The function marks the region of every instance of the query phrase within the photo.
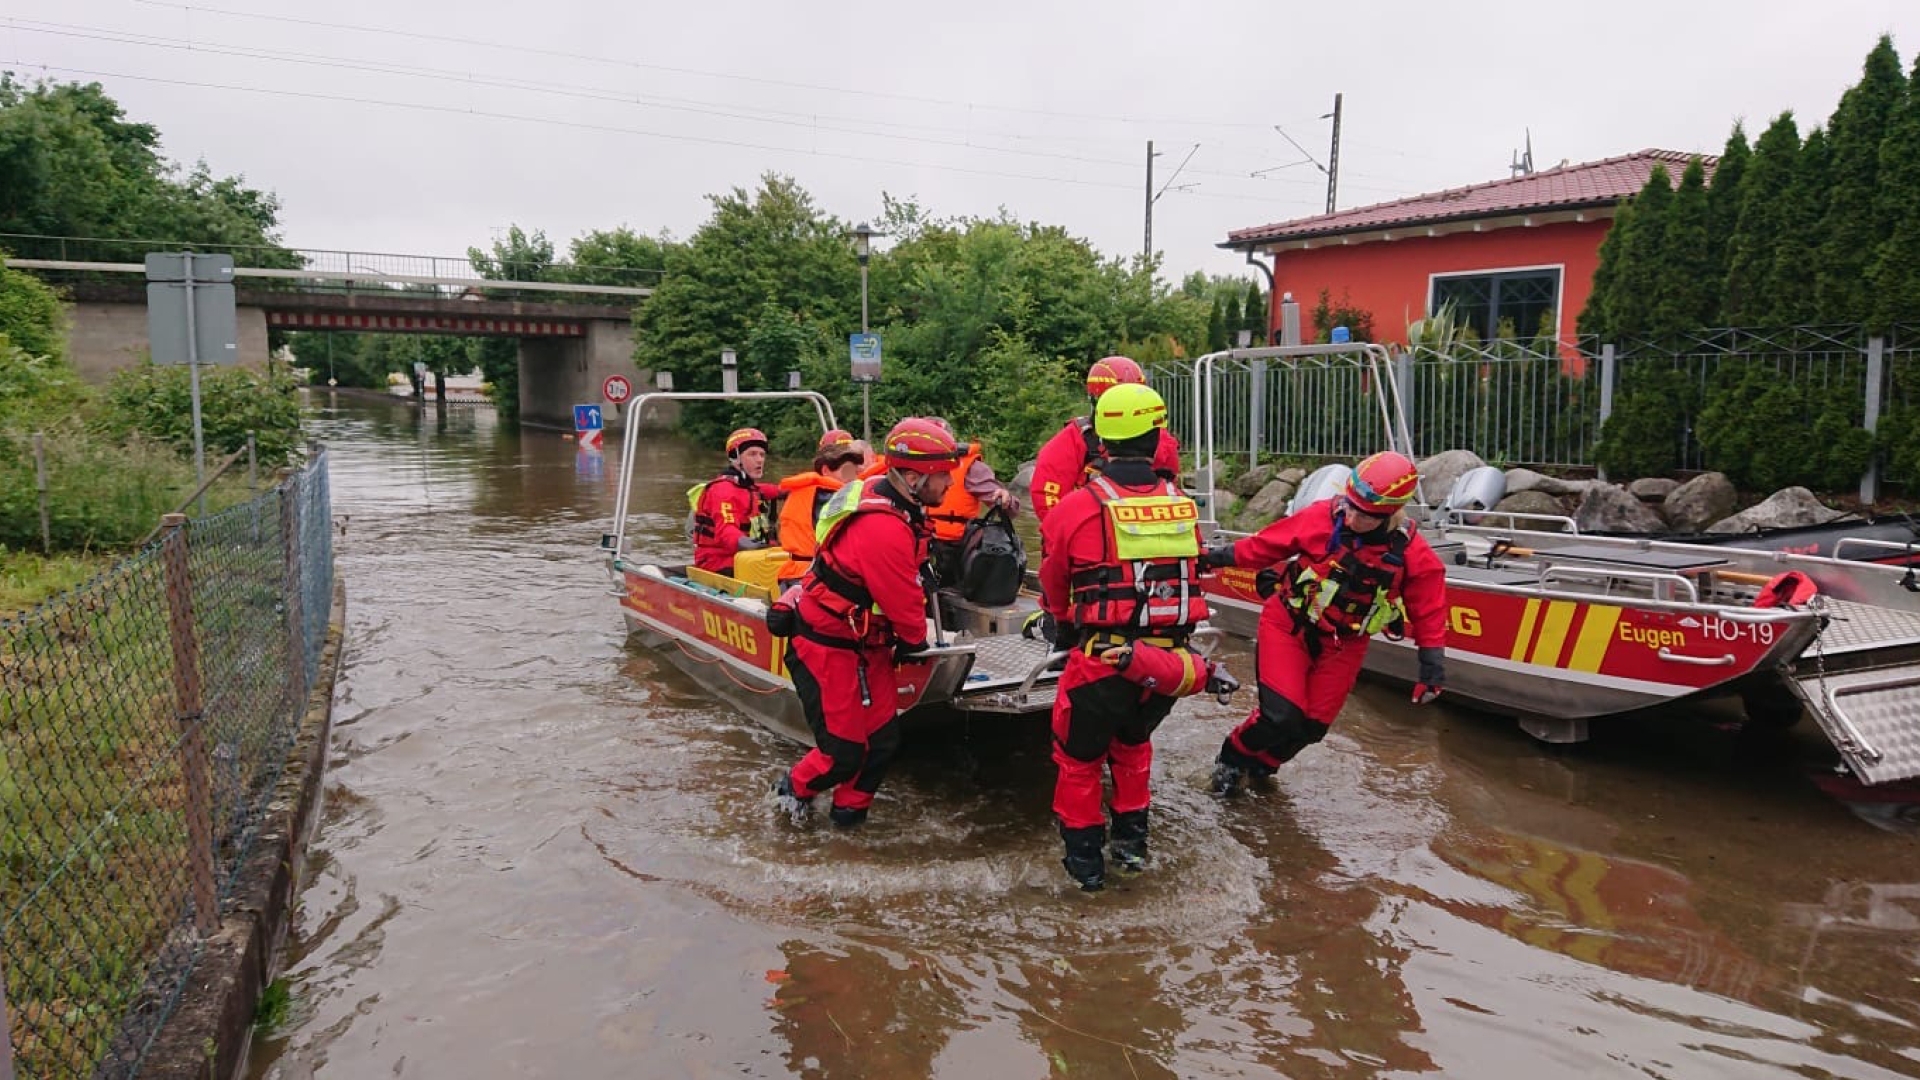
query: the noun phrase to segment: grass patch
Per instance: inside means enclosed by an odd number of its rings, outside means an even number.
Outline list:
[[[9,550],[0,545],[0,620],[15,616],[61,592],[75,588],[108,569],[116,560],[116,556],[104,554],[61,554],[46,556],[31,552]]]
[[[274,979],[264,990],[255,1010],[254,1025],[257,1032],[267,1034],[284,1024],[291,1013],[291,995],[288,981],[283,977]]]

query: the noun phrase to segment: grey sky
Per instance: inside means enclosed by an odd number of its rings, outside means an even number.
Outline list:
[[[1531,127],[1536,167],[1605,157],[1649,146],[1716,153],[1737,118],[1754,134],[1782,108],[1822,124],[1880,32],[1892,32],[1908,70],[1920,41],[1920,5],[1909,0],[1719,3],[1630,0],[1610,4],[1163,2],[932,4],[854,0],[821,3],[407,2],[258,0],[10,0],[0,24],[0,65],[30,76],[99,81],[138,119],[160,127],[168,155],[277,191],[292,246],[456,255],[511,223],[545,230],[558,246],[583,231],[620,225],[687,236],[708,216],[704,194],[752,184],[767,169],[794,175],[828,211],[852,221],[877,215],[883,192],[913,197],[937,215],[1013,214],[1066,227],[1116,256],[1141,250],[1145,140],[1157,143],[1156,186],[1199,144],[1184,172],[1156,205],[1153,236],[1168,275],[1248,270],[1214,246],[1230,229],[1320,212],[1326,179],[1272,128],[1276,124],[1325,162],[1333,94],[1345,94],[1339,201],[1344,208],[1508,175],[1507,163]]]

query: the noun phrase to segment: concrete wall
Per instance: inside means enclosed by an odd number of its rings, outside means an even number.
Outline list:
[[[520,415],[523,423],[572,429],[574,404],[603,403],[602,388],[607,377],[617,374],[627,378],[636,396],[652,388],[652,374],[634,368],[631,324],[611,320],[591,320],[584,339],[523,338],[520,342]],[[677,414],[658,405],[649,409],[645,427],[653,428],[670,424]],[[605,408],[602,418],[609,432],[624,428],[624,409]]]
[[[84,380],[104,386],[113,371],[135,364],[148,353],[147,312],[144,305],[90,301],[69,303],[68,356]],[[239,362],[254,366],[264,365],[268,357],[266,315],[261,308],[241,306],[237,307]]]

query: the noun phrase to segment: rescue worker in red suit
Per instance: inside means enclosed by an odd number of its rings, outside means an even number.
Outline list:
[[[1085,484],[1107,453],[1096,430],[1092,415],[1073,418],[1038,451],[1030,485],[1031,506],[1042,524],[1063,497]],[[1090,399],[1096,401],[1113,386],[1146,383],[1145,373],[1135,361],[1124,356],[1110,356],[1095,362],[1089,369],[1085,386]],[[1162,429],[1159,444],[1152,459],[1153,468],[1166,480],[1177,480],[1179,468],[1179,445],[1170,432]]]
[[[1255,585],[1265,601],[1256,638],[1258,708],[1224,739],[1210,783],[1215,794],[1232,795],[1249,779],[1265,779],[1308,746],[1323,739],[1352,689],[1374,632],[1410,633],[1418,649],[1418,672],[1413,701],[1421,705],[1437,696],[1444,682],[1446,610],[1444,565],[1402,512],[1419,486],[1416,466],[1401,454],[1386,451],[1365,459],[1353,471],[1341,496],[1314,504],[1238,542],[1211,547],[1202,559],[1210,567],[1259,567]]]
[[[1042,525],[1041,604],[1055,628],[1053,644],[1069,651],[1056,693],[1052,717],[1053,759],[1058,769],[1053,804],[1064,845],[1063,867],[1084,891],[1103,888],[1108,817],[1103,806],[1103,767],[1112,774],[1112,858],[1123,870],[1144,870],[1147,854],[1153,733],[1180,696],[1204,690],[1224,694],[1238,684],[1187,646],[1189,634],[1209,613],[1197,579],[1201,552],[1198,507],[1176,485],[1156,474],[1153,462],[1165,430],[1166,408],[1159,394],[1143,384],[1121,384],[1100,397],[1093,417],[1110,456],[1087,486],[1066,495]]]
[[[816,746],[773,785],[776,803],[798,822],[808,817],[815,795],[832,788],[831,822],[845,828],[863,823],[899,742],[896,667],[928,648],[922,573],[930,534],[925,509],[944,499],[956,457],[954,438],[929,420],[908,417],[892,427],[880,451],[888,470],[883,478],[846,484],[831,497],[821,515],[819,545],[810,571],[798,586],[797,629],[788,651],[787,665]]]
[[[760,482],[765,470],[768,438],[761,430],[751,427],[734,430],[724,442],[729,464],[718,477],[694,488],[692,535],[695,567],[731,576],[737,551],[767,548],[770,529],[767,512],[771,501],[781,495],[779,487]]]

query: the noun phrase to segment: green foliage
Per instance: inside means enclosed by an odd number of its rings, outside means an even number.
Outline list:
[[[1878,245],[1868,275],[1874,304],[1870,319],[1882,331],[1898,320],[1920,317],[1920,195],[1920,56],[1916,56],[1905,102],[1880,149],[1880,201],[1876,206],[1876,216],[1888,229]]]
[[[1244,325],[1244,320],[1240,302],[1240,298],[1237,294],[1228,297],[1223,312],[1223,322],[1228,346],[1237,345],[1238,333]]]
[[[57,357],[29,352],[12,343],[5,334],[0,334],[0,432],[24,433],[35,430],[44,430],[74,423],[90,396],[75,370]]]
[[[58,294],[34,276],[0,265],[0,335],[29,354],[61,360],[65,354],[65,331],[66,317]],[[0,259],[6,254],[0,250]]]
[[[1656,164],[1641,191],[1632,200],[1633,211],[1624,223],[1617,221],[1615,227],[1621,234],[1615,247],[1618,263],[1604,299],[1604,320],[1611,334],[1620,338],[1643,338],[1671,331],[1669,313],[1657,309],[1668,281],[1667,262],[1670,250],[1668,242],[1670,210],[1674,197],[1671,178],[1664,166]]]
[[[1729,265],[1731,241],[1738,222],[1741,195],[1752,153],[1742,122],[1736,122],[1726,142],[1716,166],[1708,194],[1709,214],[1709,271],[1707,283],[1714,294],[1710,321],[1717,321]]]
[[[1352,340],[1358,342],[1370,342],[1375,340],[1372,312],[1352,306],[1350,294],[1343,290],[1341,301],[1334,305],[1329,289],[1322,289],[1316,306],[1310,315],[1316,342],[1323,343],[1330,341],[1331,329],[1336,326],[1345,326],[1350,330]]]
[[[1861,80],[1845,92],[1828,125],[1830,149],[1825,211],[1818,228],[1817,310],[1821,321],[1860,322],[1870,317],[1874,307],[1866,274],[1880,241],[1890,233],[1891,222],[1880,219],[1886,204],[1879,196],[1881,148],[1896,117],[1905,111],[1906,83],[1890,36],[1882,35],[1866,58]]]
[[[340,386],[382,390],[388,386],[387,375],[396,369],[392,355],[369,348],[379,335],[324,331],[295,331],[288,335],[287,347],[294,356],[294,365],[310,372],[310,384],[324,386],[330,377]]]
[[[1625,364],[1613,412],[1603,426],[1596,452],[1596,461],[1611,474],[1626,477],[1662,476],[1677,469],[1682,461],[1683,440],[1696,395],[1684,373],[1658,362]]]
[[[1228,348],[1228,334],[1222,301],[1216,297],[1212,302],[1208,320],[1206,348],[1207,352],[1216,352]]]
[[[1712,215],[1702,161],[1697,157],[1690,160],[1673,195],[1665,237],[1666,252],[1660,262],[1663,281],[1653,299],[1652,332],[1663,337],[1676,338],[1716,322],[1719,312],[1719,286],[1715,274],[1712,235]]]
[[[94,438],[71,427],[50,432],[42,445],[47,467],[51,542],[55,551],[82,551],[129,546],[143,537],[194,488],[192,465],[173,450],[135,436],[120,442]],[[35,464],[30,439],[18,433],[0,433],[0,546],[39,549],[41,541]]]
[[[1243,309],[1243,325],[1251,334],[1251,342],[1257,347],[1267,344],[1268,326],[1268,316],[1265,296],[1257,282],[1250,282],[1247,287],[1246,297]]]
[[[297,382],[286,372],[262,372],[240,367],[202,368],[200,378],[203,443],[208,458],[244,448],[249,431],[254,434],[259,461],[272,463],[288,460],[301,445]],[[189,372],[185,366],[145,364],[115,372],[107,392],[107,408],[94,420],[97,433],[120,440],[136,434],[190,454],[193,442]]]
[[[1820,308],[1816,290],[1820,254],[1819,233],[1821,217],[1826,205],[1831,154],[1825,133],[1817,128],[1809,133],[1796,159],[1794,180],[1781,204],[1779,241],[1775,248],[1768,304],[1773,325],[1828,321]]]
[[[666,252],[672,241],[664,236],[658,238],[641,235],[624,226],[611,230],[589,232],[571,241],[567,264],[557,268],[560,280],[582,284],[645,287],[657,284],[665,264]]]
[[[1798,179],[1797,165],[1801,147],[1797,126],[1791,112],[1782,112],[1758,139],[1739,193],[1738,218],[1728,245],[1728,275],[1723,288],[1723,311],[1729,324],[1745,326],[1776,324],[1778,315],[1775,265],[1787,215],[1787,200]]]
[[[1842,490],[1857,482],[1873,454],[1872,437],[1859,428],[1861,403],[1857,393],[1861,364],[1846,365],[1854,370],[1826,386],[1785,378],[1779,369],[1761,358],[1722,362],[1698,422],[1698,435],[1708,468],[1725,473],[1739,488],[1763,491],[1798,485],[1825,491]]]

